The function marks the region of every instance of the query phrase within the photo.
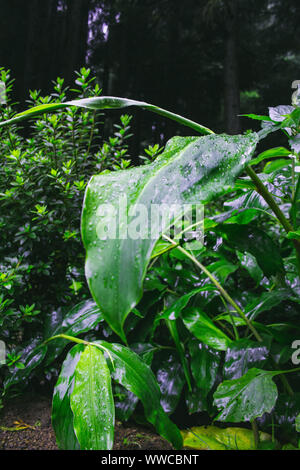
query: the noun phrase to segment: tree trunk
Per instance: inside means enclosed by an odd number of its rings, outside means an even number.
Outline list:
[[[65,64],[64,76],[67,83],[72,82],[74,71],[85,65],[85,58],[87,47],[88,21],[89,10],[90,4],[90,0],[68,0],[68,8],[69,12],[67,16],[68,20],[66,45],[64,50]]]
[[[239,116],[240,110],[240,97],[238,73],[237,44],[237,0],[229,0],[226,7],[225,24],[226,33],[225,46],[224,82],[224,104],[225,124],[226,132],[229,134],[238,134],[240,131],[240,120]]]

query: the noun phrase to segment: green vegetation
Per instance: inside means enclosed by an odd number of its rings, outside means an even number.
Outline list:
[[[34,377],[51,373],[63,362],[54,390],[52,420],[59,447],[65,449],[112,449],[115,417],[124,421],[140,414],[178,450],[185,444],[186,433],[181,433],[177,415],[183,403],[187,414],[203,413],[215,427],[208,436],[210,448],[240,448],[244,446],[267,449],[298,447],[300,398],[298,356],[294,346],[300,335],[299,319],[300,267],[299,216],[300,194],[299,156],[300,116],[299,92],[293,95],[293,105],[272,107],[267,116],[246,115],[261,122],[261,130],[237,135],[217,134],[206,127],[147,103],[115,97],[101,97],[99,87],[92,85],[88,70],[82,69],[77,79],[81,86],[78,100],[67,101],[62,79],[55,84],[56,95],[41,99],[36,92],[30,92],[36,106],[14,116],[10,106],[5,109],[0,127],[3,164],[0,175],[2,212],[3,252],[7,260],[2,269],[2,301],[1,320],[12,358],[3,378],[3,399],[8,398]],[[145,164],[130,168],[126,143],[131,118],[123,115],[114,135],[95,152],[93,146],[99,127],[97,110],[122,108],[136,106],[174,120],[198,132],[202,136],[174,137],[161,150],[157,145],[147,148]],[[198,242],[194,219],[177,230],[183,204],[204,205],[204,245]],[[134,224],[134,210],[138,204],[149,210],[152,205],[175,205],[170,220],[156,221],[150,227],[150,218]],[[259,152],[260,143],[273,132],[284,132],[286,145]],[[219,440],[224,423],[245,423],[252,432],[238,435],[229,429]],[[34,118],[31,139],[20,138],[18,123]],[[127,204],[125,221],[115,216],[125,195]],[[186,434],[189,441],[197,442],[197,428]],[[49,312],[49,298],[62,310]],[[80,246],[79,223],[81,202],[81,236],[84,247]],[[100,207],[109,207],[111,211],[103,217]],[[118,237],[101,236],[116,229]],[[11,340],[11,333],[21,334],[21,339]],[[35,283],[45,286],[42,297]],[[84,258],[86,279],[90,296],[83,278]]]

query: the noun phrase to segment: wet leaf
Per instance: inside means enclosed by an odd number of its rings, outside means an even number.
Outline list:
[[[138,397],[141,401],[143,405],[146,418],[156,429],[159,434],[170,442],[175,448],[179,449],[182,445],[182,441],[180,433],[176,425],[172,422],[164,411],[160,403],[161,397],[160,390],[155,377],[151,369],[137,354],[125,347],[119,344],[113,344],[102,341],[96,341],[108,350],[113,362],[110,366],[111,374],[113,379]]]
[[[182,311],[181,316],[184,323],[187,329],[198,339],[205,344],[215,349],[225,351],[232,341],[223,331],[216,327],[212,320],[202,311],[196,308],[188,307]]]
[[[216,230],[221,232],[226,238],[229,245],[241,252],[246,252],[252,254],[256,259],[259,266],[267,277],[278,274],[284,273],[284,267],[282,258],[279,252],[279,247],[267,233],[262,230],[250,225],[249,226],[233,224],[223,224],[216,229]],[[273,256],[275,252],[277,256]]]
[[[169,414],[175,411],[178,404],[183,387],[185,383],[185,380],[181,363],[175,354],[168,352],[167,354],[159,355],[160,361],[160,365],[156,373],[157,381],[162,395],[161,400],[161,404],[165,412]]]
[[[70,404],[70,397],[74,387],[74,375],[76,366],[84,349],[84,345],[80,344],[76,344],[69,352],[62,366],[60,374],[54,389],[52,407],[52,425],[55,432],[57,444],[60,449],[67,450],[75,450],[80,448],[73,428],[73,413]]]
[[[82,216],[82,236],[87,255],[86,260],[86,275],[91,293],[100,307],[104,317],[114,331],[125,341],[123,326],[127,316],[141,298],[143,281],[154,248],[163,231],[173,224],[165,219],[162,224],[158,216],[151,217],[151,207],[170,207],[175,210],[171,218],[182,214],[183,204],[200,204],[208,201],[232,187],[236,176],[250,159],[257,142],[256,133],[245,136],[233,136],[217,135],[201,137],[175,137],[169,141],[164,152],[152,164],[123,171],[105,174],[92,177],[86,191]],[[120,213],[129,215],[119,222],[118,217]],[[103,217],[102,208],[108,209],[109,215]],[[143,213],[147,214],[141,220],[139,215]],[[132,215],[137,208],[136,216]]]
[[[219,385],[214,395],[214,403],[220,411],[215,420],[231,422],[236,422],[251,421],[256,418],[261,416],[265,413],[271,412],[275,405],[278,395],[277,387],[271,378],[278,373],[259,369],[252,368],[240,378],[231,380],[226,380]]]
[[[260,343],[246,339],[240,339],[240,340],[232,342],[226,352],[224,367],[224,379],[229,380],[240,378],[242,376],[252,367],[261,368],[265,363],[269,354],[269,348],[267,344],[262,342]]]
[[[102,351],[97,346],[88,345],[80,357],[75,369],[75,375],[74,388],[70,397],[70,402],[74,417],[73,422],[75,433],[79,443],[81,450],[109,450],[113,448],[114,432],[114,424],[115,412],[111,384],[111,378],[109,369]]]
[[[68,312],[56,326],[51,336],[62,334],[75,337],[91,330],[99,323],[104,320],[101,312],[95,301],[89,299],[81,302],[71,308]],[[68,341],[61,338],[54,340],[48,343],[48,351],[45,365],[50,364],[63,350],[68,342]]]
[[[38,367],[44,359],[47,352],[47,346],[42,344],[41,340],[37,338],[34,340],[20,352],[21,358],[19,362],[21,361],[22,367],[20,367],[16,364],[14,368],[10,371],[10,375],[4,380],[3,389],[4,387],[4,393],[8,392],[10,388],[21,383],[25,384],[27,379],[29,378],[32,371]]]

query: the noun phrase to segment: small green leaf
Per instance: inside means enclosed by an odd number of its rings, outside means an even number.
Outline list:
[[[265,371],[260,369],[252,368],[240,378],[231,380],[226,380],[219,385],[214,395],[214,403],[220,411],[215,420],[231,422],[242,422],[247,421],[251,422],[255,418],[260,417],[265,413],[270,413],[274,408],[278,395],[277,388],[271,377],[278,374],[277,372]]]
[[[251,160],[250,165],[255,165],[259,163],[264,159],[273,158],[285,156],[287,157],[291,155],[291,151],[283,147],[277,147],[275,148],[269,149],[261,153],[255,158]]]
[[[114,431],[114,418],[115,414],[113,397],[112,393],[110,372],[103,354],[101,350],[97,346],[88,345],[82,354],[76,366],[74,388],[70,398],[70,402],[74,417],[73,423],[76,436],[80,445],[80,450],[109,450],[113,447]]]

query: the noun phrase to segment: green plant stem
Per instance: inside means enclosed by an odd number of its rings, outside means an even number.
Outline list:
[[[191,380],[187,362],[185,356],[185,352],[179,337],[175,320],[165,320],[168,328],[175,344],[176,346],[177,351],[180,357],[183,368],[184,373],[187,383],[189,391],[191,392],[192,390]]]
[[[247,165],[246,170],[248,174],[254,183],[256,187],[257,192],[262,196],[276,216],[278,220],[281,224],[287,233],[293,231],[293,227],[289,221],[285,216],[271,194],[262,182],[258,176],[253,169]],[[296,255],[299,275],[300,277],[300,244],[298,240],[292,240],[296,251]]]
[[[254,419],[251,423],[254,439],[254,449],[257,450],[259,445],[259,432],[256,420]]]
[[[255,337],[258,341],[262,342],[262,338],[254,327],[251,322],[244,313],[227,292],[215,278],[207,269],[204,265],[203,265],[192,255],[183,248],[181,246],[177,246],[177,249],[194,262],[194,264],[200,268],[209,278],[217,288],[221,294],[235,310],[245,322]],[[162,237],[173,244],[177,244],[171,239],[165,235]]]
[[[47,339],[43,344],[46,344],[51,341],[57,339],[65,339],[76,343],[88,345],[92,343],[86,341],[79,338],[78,338],[63,334],[58,334],[60,335],[56,335]]]

